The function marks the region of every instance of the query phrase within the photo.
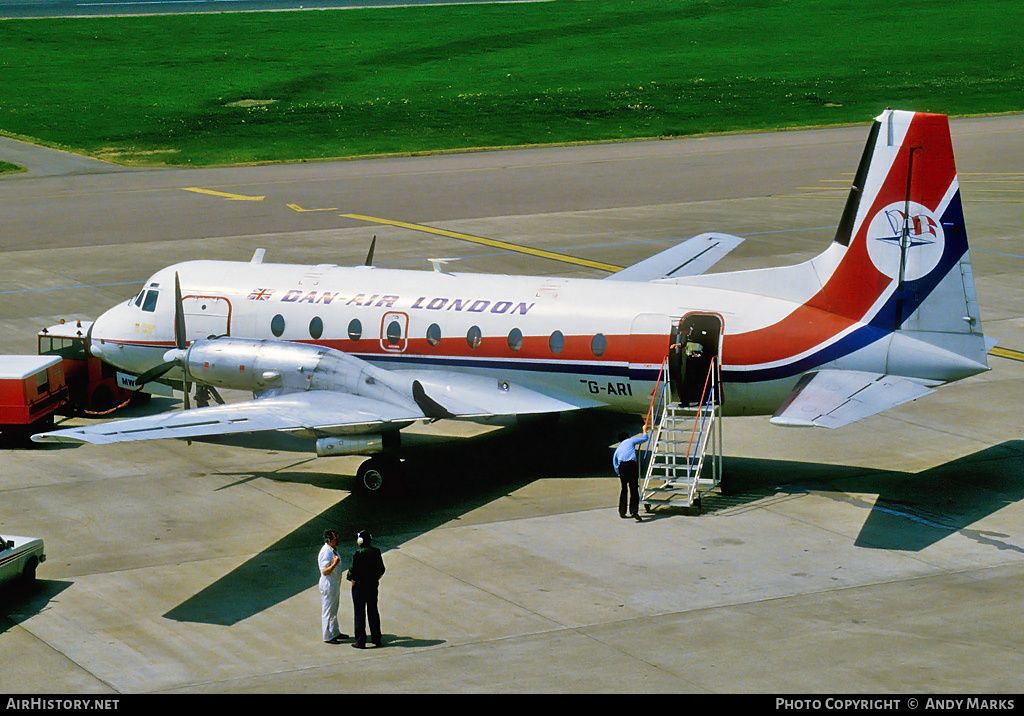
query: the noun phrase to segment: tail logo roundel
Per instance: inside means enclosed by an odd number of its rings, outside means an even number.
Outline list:
[[[944,248],[944,235],[941,223],[927,207],[917,203],[900,201],[882,208],[871,220],[867,233],[867,245],[869,256],[877,269],[891,278],[896,279],[900,277],[902,246],[907,246],[902,278],[910,282],[926,276],[937,267],[942,257]]]

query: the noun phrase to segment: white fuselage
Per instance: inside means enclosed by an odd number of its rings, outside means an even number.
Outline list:
[[[162,362],[164,353],[174,346],[174,275],[179,274],[189,341],[217,335],[318,344],[349,353],[390,370],[439,370],[471,372],[510,380],[545,393],[625,412],[645,413],[668,349],[672,326],[692,312],[713,313],[721,319],[725,337],[719,352],[727,386],[724,401],[728,414],[762,414],[772,412],[800,376],[795,374],[743,381],[744,366],[730,364],[729,337],[762,328],[791,313],[799,303],[714,286],[651,282],[638,283],[549,277],[467,274],[324,265],[309,266],[193,260],[157,272],[135,298],[104,313],[92,327],[93,350],[109,363],[138,374]],[[886,347],[875,347],[843,360],[845,367],[876,371],[885,358]]]

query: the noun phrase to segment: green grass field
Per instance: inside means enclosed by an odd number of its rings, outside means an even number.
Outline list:
[[[1014,0],[909,0],[896,4],[875,0],[558,0],[552,3],[54,20],[0,21],[0,131],[124,163],[193,165],[321,158],[543,143],[606,140],[868,121],[887,106],[952,114],[974,114],[1024,110],[1024,4]]]

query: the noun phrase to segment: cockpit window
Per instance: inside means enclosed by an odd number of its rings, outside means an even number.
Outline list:
[[[142,289],[134,300],[134,304],[136,307],[140,307],[146,292],[145,289]]]
[[[154,312],[155,310],[159,292],[155,290],[148,290],[146,293],[142,307],[142,310],[148,312]]]

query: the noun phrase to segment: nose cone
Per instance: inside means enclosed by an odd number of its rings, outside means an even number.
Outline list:
[[[109,363],[121,367],[117,360],[118,356],[123,350],[127,337],[124,333],[124,326],[133,324],[126,323],[124,314],[128,308],[124,305],[119,305],[105,312],[95,320],[89,330],[89,350],[92,355],[100,358]]]

